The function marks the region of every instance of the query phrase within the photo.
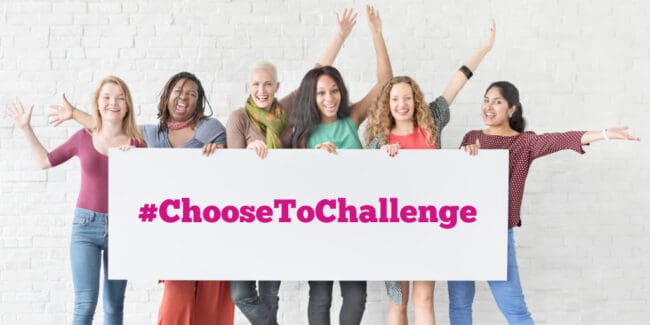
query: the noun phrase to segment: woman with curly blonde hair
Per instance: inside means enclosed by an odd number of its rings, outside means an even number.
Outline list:
[[[406,121],[407,127],[419,134],[418,139],[423,140],[426,148],[435,148],[438,141],[436,124],[433,117],[432,112],[424,100],[424,96],[418,84],[410,76],[397,76],[384,85],[373,110],[371,111],[366,133],[366,141],[371,144],[377,137],[378,145],[383,146],[390,142],[391,137],[395,135],[392,131],[399,129],[398,125],[403,125]],[[400,101],[397,97],[398,92],[408,94],[403,98],[407,101],[412,101],[412,111],[403,105],[405,109],[400,110],[398,105],[394,113],[391,109],[391,101]],[[388,139],[384,134],[389,134]]]
[[[492,22],[488,39],[481,49],[472,56],[452,77],[442,95],[427,105],[424,99],[423,93],[417,84],[412,78],[405,76],[395,77],[385,84],[374,106],[371,110],[366,130],[365,137],[368,148],[385,150],[391,156],[395,156],[399,149],[437,149],[441,147],[440,135],[442,130],[450,120],[449,105],[464,86],[485,56],[492,48],[496,32],[494,21]],[[413,281],[413,290],[415,324],[435,324],[435,315],[433,305],[433,293],[436,282],[430,281]],[[409,281],[386,281],[388,295],[390,299],[388,313],[388,324],[408,324],[406,309],[408,301]]]

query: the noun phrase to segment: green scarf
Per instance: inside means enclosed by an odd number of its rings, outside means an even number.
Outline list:
[[[286,124],[286,118],[284,109],[275,98],[272,103],[269,112],[257,106],[250,95],[245,104],[245,109],[248,116],[260,132],[260,133],[266,137],[266,144],[269,149],[278,148],[283,148],[282,143],[280,139],[280,135]]]

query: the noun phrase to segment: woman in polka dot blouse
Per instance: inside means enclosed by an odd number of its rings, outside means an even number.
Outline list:
[[[461,148],[475,155],[479,148],[488,149],[509,149],[509,201],[507,281],[487,281],[499,308],[510,324],[533,324],[533,320],[527,308],[520,283],[513,236],[513,227],[521,226],[520,210],[525,182],[531,163],[537,158],[565,149],[570,149],[583,154],[582,146],[595,141],[615,139],[636,141],[640,139],[629,134],[626,127],[609,128],[599,131],[575,131],[559,133],[536,134],[530,131],[524,131],[525,122],[517,88],[509,82],[499,81],[490,85],[485,93],[482,109],[483,120],[487,128],[468,132],[462,141]],[[450,320],[452,325],[472,324],[472,304],[475,290],[473,281],[450,281],[448,285],[450,306]]]

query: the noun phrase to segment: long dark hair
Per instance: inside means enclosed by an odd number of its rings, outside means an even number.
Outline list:
[[[509,124],[512,129],[518,132],[523,132],[525,128],[526,123],[523,114],[523,108],[520,102],[518,89],[511,83],[507,81],[497,81],[499,82],[494,82],[487,88],[486,93],[492,88],[495,87],[499,90],[501,95],[506,101],[509,107],[515,106],[515,110],[513,114],[509,118]]]
[[[189,125],[194,126],[202,119],[208,117],[204,115],[206,106],[209,107],[211,112],[209,116],[212,116],[212,110],[205,94],[205,91],[199,79],[193,74],[189,72],[179,72],[171,77],[166,83],[160,95],[157,118],[159,118],[159,132],[167,131],[167,123],[170,117],[170,114],[168,108],[169,97],[171,92],[178,81],[184,79],[188,81],[192,81],[197,84],[198,90],[197,105],[191,118]]]
[[[287,129],[291,131],[285,142],[294,148],[305,148],[308,140],[314,130],[321,120],[320,112],[318,108],[316,100],[317,96],[316,91],[318,79],[324,75],[331,77],[336,83],[340,93],[341,98],[337,114],[337,119],[348,117],[350,114],[349,97],[348,92],[340,73],[337,69],[331,66],[321,66],[313,69],[307,72],[303,78],[299,87],[293,111],[289,119],[289,124]]]

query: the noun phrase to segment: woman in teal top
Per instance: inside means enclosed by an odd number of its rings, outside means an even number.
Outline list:
[[[312,69],[305,75],[299,87],[294,110],[289,118],[289,124],[283,137],[286,147],[299,148],[322,148],[333,152],[335,148],[356,149],[362,149],[358,136],[357,129],[366,117],[369,108],[379,93],[383,84],[392,78],[392,70],[382,33],[380,17],[374,8],[367,6],[366,11],[372,35],[377,61],[377,82],[366,96],[360,102],[350,105],[347,89],[340,73],[337,69],[331,66],[323,66]]]
[[[362,147],[358,135],[357,126],[351,117],[345,117],[347,118],[338,119],[331,123],[321,123],[317,125],[309,139],[307,145],[308,148],[316,148],[320,144],[330,142],[334,144],[337,148],[356,149],[361,149]]]
[[[299,148],[322,148],[334,153],[336,148],[355,149],[362,149],[357,130],[366,116],[369,108],[385,83],[392,78],[392,70],[381,31],[381,21],[375,9],[367,5],[366,9],[377,59],[377,82],[368,94],[358,103],[350,105],[346,87],[338,70],[330,66],[318,67],[307,72],[300,85],[293,111],[290,116],[287,132],[283,138],[286,147]],[[340,284],[343,301],[338,323],[342,325],[359,325],[365,308],[366,296],[366,281],[341,281]],[[330,311],[333,281],[309,281],[308,323],[312,325],[330,325]]]

